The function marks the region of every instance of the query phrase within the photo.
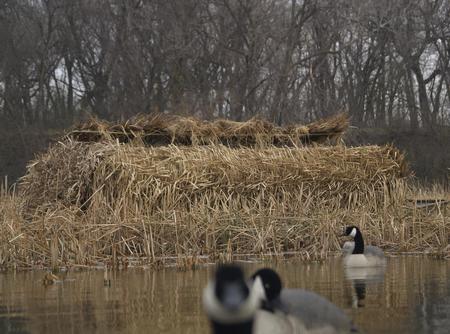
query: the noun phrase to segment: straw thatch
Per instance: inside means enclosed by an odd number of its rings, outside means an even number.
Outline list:
[[[29,165],[27,175],[21,180],[21,188],[27,207],[33,209],[44,204],[59,202],[65,205],[73,205],[85,208],[93,194],[99,191],[108,195],[108,205],[114,206],[114,200],[134,200],[139,196],[151,197],[147,207],[153,211],[183,209],[204,196],[208,197],[208,201],[218,203],[232,196],[239,196],[241,201],[250,203],[256,198],[262,196],[269,200],[283,194],[290,194],[296,192],[313,193],[315,197],[327,199],[335,197],[343,201],[352,200],[364,204],[363,198],[369,189],[382,193],[390,183],[409,174],[404,156],[393,147],[370,146],[351,148],[343,146],[330,147],[278,148],[252,149],[248,148],[232,149],[225,146],[205,146],[183,147],[171,146],[153,147],[113,144],[88,144],[68,140],[57,144],[45,154]]]
[[[269,254],[296,254],[302,257],[322,258],[340,246],[336,234],[344,224],[357,222],[367,230],[368,237],[396,250],[417,250],[418,244],[425,241],[434,250],[439,250],[444,240],[440,237],[450,228],[441,222],[442,215],[426,211],[414,212],[408,207],[406,177],[410,174],[403,154],[391,146],[370,146],[350,148],[343,146],[296,146],[299,141],[307,142],[316,134],[318,138],[329,140],[335,134],[342,133],[345,116],[303,127],[278,128],[269,123],[257,120],[241,123],[226,121],[202,122],[192,118],[172,118],[172,123],[167,116],[155,116],[120,125],[113,125],[95,121],[72,133],[29,164],[27,174],[21,179],[19,197],[0,196],[0,242],[0,266],[43,266],[54,267],[72,265],[160,264],[175,258],[180,266],[191,266],[200,261],[229,260],[237,256]],[[421,232],[416,243],[411,243],[411,232],[418,228]],[[400,232],[402,243],[393,243]],[[432,241],[427,239],[429,235],[438,235]]]
[[[270,122],[258,119],[254,119],[244,122],[237,122],[221,119],[210,122],[191,117],[185,117],[161,114],[146,116],[139,116],[120,124],[114,124],[93,119],[74,128],[68,135],[72,139],[82,142],[96,142],[104,140],[115,139],[122,143],[131,141],[138,138],[146,144],[155,146],[172,144],[179,145],[197,145],[222,144],[233,147],[244,146],[262,146],[266,145],[285,146],[293,146],[308,143],[334,142],[343,135],[349,124],[348,116],[344,114],[339,114],[333,117],[321,120],[305,125],[292,125],[285,127],[279,127]]]
[[[68,141],[64,142],[59,142],[45,153],[39,156],[27,166],[28,172],[21,180],[22,195],[24,194],[25,203],[24,204],[26,208],[33,208],[47,204],[53,205],[60,202],[64,205],[75,205],[82,207],[92,193],[92,184],[93,174],[98,164],[102,159],[107,146],[95,143],[90,145]]]
[[[255,149],[243,147],[233,149],[224,145],[150,147],[136,143],[126,145],[111,141],[88,143],[67,139],[55,145],[29,165],[27,175],[21,180],[20,195],[14,201],[3,195],[0,202],[0,266],[46,266],[95,265],[162,264],[175,259],[179,265],[190,266],[201,261],[229,260],[237,256],[273,254],[280,256],[293,253],[304,258],[323,258],[340,247],[337,234],[345,224],[356,223],[364,229],[368,238],[389,249],[399,251],[431,250],[445,254],[446,236],[450,230],[444,206],[434,211],[417,210],[407,205],[407,187],[403,179],[408,173],[403,155],[394,148],[374,146],[351,148],[340,146],[317,146],[297,148],[278,148],[273,146]]]
[[[341,246],[336,234],[345,224],[358,224],[365,230],[368,240],[395,251],[429,251],[442,255],[450,253],[446,236],[450,233],[450,222],[445,204],[450,198],[441,192],[439,196],[444,199],[431,208],[420,210],[406,180],[410,173],[403,154],[392,146],[369,146],[359,147],[304,145],[319,142],[336,143],[348,126],[348,116],[341,114],[333,118],[301,126],[278,127],[271,123],[256,119],[245,122],[219,120],[208,122],[193,118],[158,115],[137,118],[119,125],[92,120],[79,126],[29,164],[27,173],[20,181],[19,193],[0,192],[0,267],[43,267],[145,264],[159,265],[169,262],[188,268],[202,261],[230,260],[240,256],[258,256],[295,254],[303,258],[322,259]]]

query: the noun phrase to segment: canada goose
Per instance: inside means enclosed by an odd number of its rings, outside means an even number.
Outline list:
[[[282,287],[282,283],[278,274],[272,269],[265,268],[259,270],[251,276],[255,280],[253,284],[262,284],[262,288],[251,288],[257,290],[264,290],[262,308],[257,314],[255,322],[256,333],[260,334],[265,333],[296,333],[323,334],[352,333],[357,331],[353,325],[351,319],[339,308],[325,298],[313,292],[299,289],[287,289]],[[270,324],[277,322],[278,331],[274,331],[273,328],[269,329]]]
[[[353,243],[351,242],[346,242],[343,247],[344,259],[344,265],[347,267],[362,267],[381,266],[385,265],[386,261],[383,251],[379,247],[373,246],[365,246],[363,237],[358,227],[354,226],[345,227],[344,236],[350,236],[354,239]]]
[[[232,265],[223,265],[218,268],[215,274],[215,278],[208,283],[203,293],[203,306],[208,316],[214,334],[234,333],[239,334],[252,334],[255,314],[260,307],[261,295],[257,289],[250,289],[244,278],[243,272],[239,267]]]

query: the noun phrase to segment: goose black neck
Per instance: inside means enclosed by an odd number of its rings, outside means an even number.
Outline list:
[[[358,231],[355,236],[354,238],[355,246],[352,254],[363,254],[364,252],[364,241],[361,233]]]
[[[212,324],[213,334],[226,334],[230,333],[237,334],[251,334],[253,329],[253,319],[243,322],[230,324],[226,324],[215,322],[213,320]]]

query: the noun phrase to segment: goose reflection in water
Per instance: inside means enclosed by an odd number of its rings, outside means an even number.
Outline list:
[[[345,273],[345,278],[351,282],[351,308],[361,308],[365,306],[366,290],[367,286],[384,282],[385,268],[383,265],[382,267],[347,267],[344,269]]]

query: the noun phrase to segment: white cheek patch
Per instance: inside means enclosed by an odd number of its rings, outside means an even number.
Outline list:
[[[260,296],[252,291],[248,297],[236,311],[230,311],[223,307],[221,303],[217,298],[214,292],[214,282],[210,282],[204,290],[203,295],[203,306],[206,312],[211,319],[220,323],[229,324],[237,323],[249,320],[253,318],[260,305]]]
[[[252,287],[251,292],[262,301],[263,300],[267,300],[265,289],[263,285],[263,283],[259,275],[254,280]]]
[[[353,228],[350,234],[350,236],[354,238],[355,237],[357,232],[356,228]]]

